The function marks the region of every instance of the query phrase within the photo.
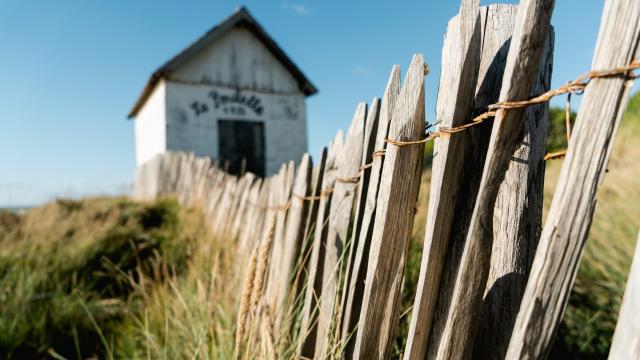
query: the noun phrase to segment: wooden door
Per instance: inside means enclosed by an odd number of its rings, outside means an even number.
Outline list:
[[[227,167],[228,172],[232,174],[240,174],[247,170],[259,176],[265,176],[265,155],[264,132],[264,124],[260,122],[236,120],[219,120],[218,124],[219,134],[219,152],[220,164]]]

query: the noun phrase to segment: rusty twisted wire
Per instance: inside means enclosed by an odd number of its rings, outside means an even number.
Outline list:
[[[602,78],[616,77],[624,75],[629,81],[638,77],[630,72],[640,68],[640,62],[636,59],[628,65],[606,70],[593,70],[586,73],[558,88],[547,91],[541,94],[526,100],[508,101],[504,101],[489,105],[487,111],[473,118],[469,123],[454,127],[441,127],[436,131],[429,134],[425,139],[409,141],[396,140],[387,138],[385,141],[390,144],[397,146],[405,146],[425,143],[447,134],[454,134],[478,125],[491,118],[495,117],[500,110],[505,111],[512,109],[525,108],[530,106],[548,102],[554,97],[565,94],[568,94],[567,105],[567,138],[570,138],[570,109],[569,107],[570,95],[574,93],[581,94],[590,82],[595,79]],[[567,152],[565,151],[555,153],[547,154],[545,160],[558,157]]]
[[[530,106],[549,102],[552,98],[560,95],[567,94],[567,100],[565,110],[567,137],[567,143],[571,136],[570,102],[572,93],[580,95],[591,81],[595,79],[623,76],[629,81],[639,77],[632,72],[640,68],[640,62],[635,59],[629,65],[606,70],[593,70],[586,73],[560,87],[548,91],[526,100],[504,101],[489,105],[487,111],[473,118],[469,123],[454,127],[440,127],[437,131],[429,133],[425,139],[403,141],[386,138],[385,142],[399,147],[426,143],[444,135],[449,135],[464,131],[496,116],[499,111],[507,111],[511,109],[525,108]],[[357,184],[363,172],[373,165],[373,161],[361,166],[356,176],[336,179],[335,182]],[[306,196],[292,195],[302,201],[317,201],[333,192],[335,188],[329,188],[321,191],[319,195]],[[261,206],[257,204],[251,204],[265,210],[285,211],[291,207],[291,200],[284,204],[272,206]],[[556,152],[548,153],[544,156],[544,161],[565,157],[566,150]],[[373,158],[386,156],[386,149],[380,149],[372,153]]]

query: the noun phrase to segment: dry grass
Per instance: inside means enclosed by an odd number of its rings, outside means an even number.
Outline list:
[[[192,358],[209,359],[294,358],[301,331],[299,315],[303,300],[305,281],[301,266],[308,253],[299,259],[293,279],[296,290],[287,295],[279,328],[274,327],[274,312],[266,304],[263,297],[273,238],[273,220],[269,234],[253,251],[246,272],[237,260],[235,245],[229,237],[212,235],[202,214],[194,210],[180,209],[174,201],[162,201],[156,204],[137,204],[125,199],[93,199],[84,201],[60,201],[29,211],[24,217],[0,213],[0,356],[17,358],[50,356],[81,357],[172,359]],[[640,148],[636,139],[640,132],[640,96],[635,96],[638,110],[628,113],[621,127],[607,174],[598,195],[599,202],[576,282],[560,329],[556,350],[577,357],[603,357],[607,352],[617,315],[640,221]],[[431,173],[428,167],[423,175],[412,240],[406,267],[402,298],[402,314],[394,348],[394,356],[399,357],[404,347],[419,271]],[[562,160],[546,164],[545,207],[549,205]],[[339,354],[342,344],[332,344],[331,354]]]
[[[608,171],[598,192],[596,209],[590,232],[574,287],[560,328],[557,346],[563,351],[568,352],[577,357],[604,357],[608,352],[626,282],[640,222],[640,150],[637,139],[640,134],[640,116],[628,110],[621,126],[609,164]],[[549,205],[562,162],[554,161],[547,165],[545,180],[545,210]],[[636,95],[634,99],[639,100],[640,96]]]
[[[222,239],[213,239],[203,218],[197,211],[180,208],[175,201],[140,204],[123,198],[74,201],[62,200],[31,210],[19,218],[4,214],[0,234],[0,358],[87,358],[93,356],[101,358],[229,358],[233,350],[234,311],[236,307],[235,273],[232,269],[231,246]]]

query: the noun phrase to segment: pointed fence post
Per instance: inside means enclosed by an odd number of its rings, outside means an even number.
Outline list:
[[[353,206],[362,152],[367,105],[363,102],[358,104],[341,152],[337,156],[336,160],[337,172],[327,226],[328,230],[326,239],[323,244],[325,248],[325,258],[323,266],[319,271],[323,271],[322,280],[322,293],[319,299],[316,347],[315,352],[316,358],[323,358],[330,350],[327,345],[333,343],[334,335],[331,330],[333,327],[336,309],[336,299],[342,275],[343,263],[343,250],[347,242],[348,229],[351,224]]]
[[[399,297],[404,270],[404,264],[411,234],[422,168],[423,144],[400,146],[389,144],[386,150],[378,197],[374,229],[371,244],[363,304],[357,333],[354,357],[358,359],[384,359],[388,357],[399,316]],[[390,126],[389,135],[391,140],[408,141],[421,140],[424,136],[424,90],[425,64],[423,55],[414,55],[395,107]]]
[[[297,346],[297,357],[314,358],[316,346],[319,299],[322,295],[322,277],[324,265],[325,253],[324,245],[328,230],[329,211],[332,200],[332,193],[336,180],[337,175],[336,160],[344,145],[344,137],[342,131],[339,131],[329,148],[323,176],[321,188],[324,194],[320,199],[315,225],[314,236],[311,246],[311,255],[308,265],[307,282],[305,292],[305,298],[302,310],[299,340]]]
[[[637,358],[640,353],[640,233],[636,244],[636,248],[628,278],[624,295],[609,355],[609,359],[633,360]]]
[[[519,311],[507,354],[508,359],[542,358],[547,356],[571,290],[595,209],[597,188],[603,179],[615,135],[627,102],[632,82],[622,76],[592,80],[586,88],[547,218],[540,240],[521,306]],[[640,1],[606,0],[592,66],[593,70],[608,69],[627,65],[639,55],[640,37]]]
[[[493,245],[491,253],[491,265],[486,286],[473,354],[477,358],[502,360],[505,356],[513,328],[542,228],[543,194],[544,190],[545,154],[549,116],[548,102],[528,107],[525,111],[522,132],[519,141],[499,190],[494,208],[493,237]],[[512,34],[517,12],[517,5],[501,4],[483,7],[486,25],[483,37],[483,60],[487,59],[484,53],[504,48],[504,57],[500,60],[507,58],[509,40]],[[535,96],[550,90],[554,43],[554,33],[552,28],[540,62],[539,68],[530,95]],[[480,93],[486,84],[479,81],[475,107],[483,109],[498,100],[501,82],[495,84],[495,92],[490,100],[487,93]],[[488,63],[481,63],[480,71],[481,77],[488,66],[490,71],[493,66]],[[487,133],[481,135],[486,141],[485,150],[490,136],[490,126]],[[499,67],[500,77],[501,81],[504,67]],[[477,153],[476,141],[472,141],[473,147]],[[491,50],[487,49],[491,43],[496,47]],[[490,82],[486,75],[484,82]]]
[[[372,154],[371,169],[359,233],[354,233],[351,248],[351,256],[343,291],[344,295],[342,310],[342,333],[341,338],[344,343],[343,356],[348,359],[352,359],[355,342],[355,332],[359,318],[364,291],[370,246],[373,229],[380,178],[384,161],[383,153]],[[374,151],[384,151],[386,147],[385,139],[388,135],[390,120],[400,89],[400,67],[394,64],[380,106],[380,112],[377,127]]]
[[[279,329],[284,317],[288,315],[288,309],[285,308],[285,302],[291,293],[291,286],[294,280],[296,260],[301,254],[301,248],[303,243],[304,221],[306,217],[309,206],[309,202],[303,199],[309,194],[310,188],[310,180],[312,164],[311,158],[308,154],[304,154],[298,168],[291,192],[289,203],[290,208],[286,219],[286,223],[284,231],[283,252],[274,277],[274,293],[276,297],[276,315],[275,328]]]
[[[451,359],[460,359],[468,356],[472,349],[475,332],[490,267],[490,261],[493,237],[493,211],[500,186],[508,169],[510,160],[520,139],[524,116],[524,109],[511,109],[507,111],[500,109],[495,118],[481,182],[461,260],[446,323],[440,340],[437,357]],[[500,100],[507,101],[526,99],[530,94],[539,67],[539,63],[549,35],[553,0],[525,0],[520,3],[506,65]]]
[[[440,280],[451,231],[456,196],[462,180],[460,174],[462,170],[464,150],[468,137],[464,132],[450,136],[445,136],[435,139],[430,193],[423,253],[421,262],[419,278],[404,358],[406,360],[423,360],[430,334],[440,287]],[[460,15],[449,22],[442,54],[442,65],[436,112],[436,126],[450,127],[462,125],[472,113],[474,92],[478,71],[480,48],[480,25],[478,21],[479,0],[465,0],[461,2]]]

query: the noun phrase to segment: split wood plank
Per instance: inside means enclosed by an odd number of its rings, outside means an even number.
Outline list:
[[[344,275],[343,288],[341,292],[340,309],[336,317],[337,324],[336,329],[341,329],[342,323],[342,316],[344,313],[344,304],[348,295],[348,285],[351,279],[353,263],[359,238],[358,237],[361,228],[366,202],[366,197],[371,171],[372,154],[374,150],[376,136],[375,132],[377,128],[379,118],[380,102],[379,98],[373,98],[367,116],[365,127],[363,152],[361,158],[360,172],[354,206],[355,213],[351,230],[351,238],[346,247],[346,263],[344,271]]]
[[[435,139],[430,193],[423,253],[421,262],[419,278],[404,358],[413,360],[424,359],[432,324],[434,311],[437,302],[441,275],[454,217],[453,213],[458,192],[462,179],[460,175],[463,168],[464,147],[468,145],[468,134],[463,132],[452,136],[443,136]],[[478,72],[480,48],[479,0],[465,0],[461,3],[460,14],[449,22],[442,54],[442,65],[436,112],[436,122],[437,126],[452,127],[462,125],[472,115],[474,94]]]
[[[246,258],[248,261],[250,250],[248,244],[252,243],[250,239],[258,227],[256,216],[258,216],[257,208],[255,204],[259,203],[260,190],[262,186],[262,179],[257,179],[251,187],[250,194],[245,203],[246,208],[245,217],[239,220],[240,231],[238,243],[237,252],[239,258]]]
[[[354,255],[349,275],[345,280],[344,289],[345,298],[342,309],[343,324],[342,329],[342,341],[345,342],[343,356],[347,359],[352,359],[355,342],[355,335],[360,313],[364,291],[369,252],[375,216],[376,204],[382,169],[384,162],[384,156],[374,156],[372,162],[369,183],[367,187],[364,212],[359,233],[354,233],[354,237],[358,241],[352,243]],[[374,146],[374,151],[384,151],[386,147],[385,139],[388,135],[390,121],[400,89],[400,69],[399,65],[393,65],[386,87],[381,104]]]
[[[479,313],[491,263],[490,261],[493,238],[493,219],[495,203],[499,189],[519,140],[523,123],[524,109],[512,109],[508,111],[500,109],[494,120],[490,142],[477,199],[460,263],[448,316],[437,353],[439,358],[461,359],[471,353]],[[500,101],[510,101],[523,99],[529,97],[539,66],[540,60],[549,36],[550,22],[554,0],[525,0],[520,3],[504,74],[504,80],[500,96]]]
[[[312,181],[310,193],[310,198],[305,201],[309,203],[303,231],[302,242],[299,256],[293,273],[292,294],[289,299],[291,303],[287,305],[296,309],[303,308],[305,301],[305,290],[308,283],[309,266],[312,251],[313,237],[318,211],[320,199],[322,195],[322,184],[328,152],[325,146],[321,152],[318,164],[312,171]],[[298,311],[293,314],[289,320],[288,329],[289,334],[295,336],[296,325],[300,326],[296,329],[299,331],[303,328],[301,323],[303,318],[304,311]],[[298,344],[296,348],[298,354],[301,350]],[[303,336],[297,336],[298,340]]]
[[[334,317],[334,325],[335,336],[334,343],[341,343],[346,340],[341,330],[343,323],[344,308],[348,295],[348,288],[353,270],[353,264],[357,246],[358,246],[358,237],[362,223],[365,208],[367,191],[371,170],[372,154],[374,150],[376,136],[375,132],[378,125],[380,105],[380,99],[374,98],[368,111],[367,118],[365,123],[364,144],[361,159],[360,173],[355,200],[355,213],[351,230],[351,238],[348,243],[345,252],[346,258],[346,262],[340,295],[340,301]]]
[[[617,129],[628,100],[631,82],[621,77],[592,80],[585,90],[575,125],[534,261],[507,354],[508,359],[545,357],[548,353],[571,290],[595,209],[597,188],[603,179]],[[640,1],[606,0],[592,67],[594,69],[607,69],[627,65],[639,54],[640,30]]]
[[[267,220],[265,208],[269,206],[269,201],[273,181],[274,183],[274,176],[265,178],[261,187],[258,202],[253,206],[255,214],[256,221],[250,241],[248,244],[248,249],[251,249],[259,244],[264,237],[264,235],[268,230],[267,228],[269,224]]]
[[[615,330],[609,355],[609,359],[616,360],[636,360],[640,352],[640,233],[636,244],[636,248],[628,278],[624,295]]]
[[[524,129],[497,198],[510,206],[496,206],[494,229],[494,238],[505,240],[492,256],[491,273],[508,275],[501,277],[501,289],[493,288],[491,293],[485,292],[482,329],[474,350],[474,358],[503,358],[517,311],[539,233],[542,201],[543,159],[546,135],[547,105],[541,104],[529,108],[525,113]],[[440,280],[439,290],[428,343],[428,358],[435,358],[446,321],[458,269],[482,174],[491,131],[491,123],[487,122],[467,130],[461,161],[462,170],[459,175],[461,183],[455,197],[452,229],[447,243],[446,258],[437,260],[444,262]],[[498,101],[500,89],[516,14],[517,6],[506,4],[496,4],[480,8],[481,45],[480,64],[477,82],[472,116],[485,111],[487,106]],[[551,72],[553,37],[551,33],[532,93],[536,95],[548,89]],[[504,224],[500,219],[520,219],[520,224],[531,224],[518,228],[518,222]],[[491,304],[500,303],[502,307],[491,313]],[[491,289],[494,281],[490,281],[486,289]],[[531,237],[523,228],[531,232]]]
[[[286,305],[294,309],[302,309],[305,302],[305,297],[306,285],[308,281],[309,265],[311,256],[313,239],[313,233],[315,226],[321,194],[322,180],[324,174],[328,151],[325,146],[321,152],[318,164],[312,168],[310,181],[308,198],[304,201],[308,203],[306,214],[303,225],[300,251],[292,275],[291,294]],[[291,336],[296,329],[300,330],[299,326],[303,317],[302,315],[303,311],[298,310],[290,315],[288,326],[288,331]]]
[[[329,212],[327,237],[323,244],[325,251],[325,258],[322,270],[322,293],[319,299],[315,358],[327,357],[329,349],[325,346],[332,343],[335,335],[332,331],[334,323],[339,285],[341,282],[343,266],[343,252],[348,240],[348,231],[351,224],[353,207],[356,187],[355,179],[358,179],[359,170],[362,160],[365,125],[365,121],[367,114],[367,103],[361,102],[357,106],[341,152],[336,156],[337,176],[333,192],[332,200]]]
[[[253,193],[256,176],[250,173],[246,173],[241,179],[244,183],[243,190],[237,197],[238,198],[237,209],[231,220],[231,233],[237,244],[239,245],[241,233],[247,221],[249,212],[248,205],[250,199]]]
[[[236,220],[242,217],[242,212],[244,209],[244,205],[249,194],[249,190],[253,180],[253,174],[247,173],[237,180],[238,185],[233,195],[232,193],[232,205],[228,213],[228,221],[224,229],[224,233],[228,234],[234,241],[237,240],[236,225]]]
[[[329,211],[334,193],[328,191],[320,199],[317,217],[315,222],[314,237],[311,247],[311,257],[309,261],[307,279],[304,302],[301,317],[300,335],[297,346],[297,357],[313,358],[315,354],[319,298],[322,294],[323,274],[325,251],[324,245],[328,232],[327,223],[329,219]],[[344,135],[340,129],[330,145],[323,175],[321,190],[333,189],[336,181],[337,173],[336,160],[344,145]]]
[[[371,244],[365,289],[353,358],[362,359],[383,359],[388,358],[399,315],[399,298],[408,244],[410,240],[421,175],[423,148],[423,144],[401,146],[389,145],[386,150],[378,197],[374,229]],[[390,125],[389,136],[393,140],[410,141],[422,139],[424,135],[424,90],[425,64],[423,55],[414,55],[395,107]]]
[[[311,205],[310,206],[305,224],[303,239],[308,244],[304,247],[308,249],[308,248],[311,243],[312,237],[315,227],[315,223],[317,216],[320,201],[319,200],[323,193],[322,185],[328,153],[328,149],[324,147],[321,152],[318,164],[313,170],[313,182],[311,195],[314,200],[309,200]],[[306,268],[305,264],[302,268]]]
[[[272,259],[270,264],[269,277],[269,281],[267,285],[267,300],[270,305],[272,314],[275,314],[279,298],[279,291],[278,287],[280,274],[280,266],[282,263],[282,258],[285,251],[285,233],[286,221],[290,209],[287,205],[290,201],[292,186],[294,179],[295,162],[291,161],[283,165],[283,170],[281,175],[281,180],[276,190],[276,198],[274,211],[276,218],[276,225],[272,248]]]
[[[300,198],[308,196],[310,189],[310,180],[312,165],[310,154],[304,154],[297,171],[290,197],[290,207],[287,215],[284,236],[282,257],[276,273],[274,292],[277,297],[276,302],[276,312],[275,329],[280,329],[283,317],[287,313],[284,306],[285,300],[289,297],[291,286],[295,272],[296,259],[301,255],[302,238],[304,230],[304,222],[309,204],[310,203]]]
[[[473,354],[474,358],[501,360],[505,357],[511,335],[542,228],[542,219],[546,141],[549,116],[549,106],[547,102],[526,108],[523,123],[523,130],[498,193],[494,209],[493,240],[490,269],[486,286]],[[491,66],[488,60],[485,65],[485,52],[494,53],[502,48],[503,56],[498,57],[506,62],[509,42],[517,14],[517,5],[500,4],[488,6],[482,14],[487,25],[483,34],[483,56],[480,69],[481,75]],[[554,34],[552,26],[530,96],[535,96],[550,90],[554,44]],[[492,95],[480,93],[482,88],[489,84],[478,84],[478,92],[476,96],[476,109],[485,109],[491,104],[497,102],[504,71],[504,61],[499,69],[500,80],[492,86],[496,91]],[[491,127],[487,127],[488,132],[482,135],[487,147]],[[476,141],[472,141],[472,146],[477,154]],[[477,174],[481,174],[481,167]]]

